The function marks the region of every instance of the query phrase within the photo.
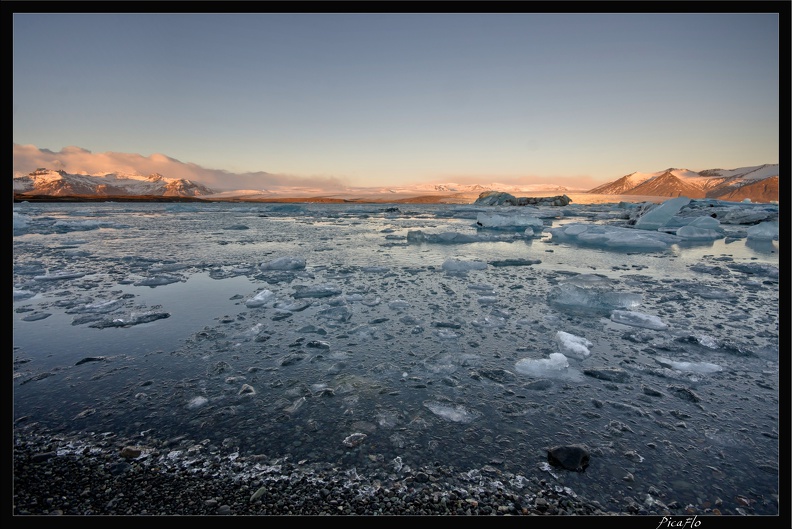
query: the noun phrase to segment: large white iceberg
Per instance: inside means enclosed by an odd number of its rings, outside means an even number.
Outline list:
[[[691,199],[686,197],[678,197],[662,202],[662,203],[652,207],[637,219],[634,225],[635,228],[643,230],[657,230],[667,224],[682,208],[690,203]]]

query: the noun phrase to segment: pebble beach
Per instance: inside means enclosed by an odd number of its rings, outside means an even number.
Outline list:
[[[464,471],[448,467],[409,469],[396,473],[383,468],[345,469],[302,462],[263,461],[255,457],[231,457],[211,449],[199,457],[174,456],[185,452],[172,447],[186,445],[183,440],[175,440],[145,449],[130,445],[110,434],[65,434],[42,431],[33,424],[15,431],[13,453],[13,516],[429,516],[598,516],[656,517],[660,520],[687,517],[728,516],[734,514],[713,509],[697,511],[689,506],[656,504],[650,509],[628,498],[626,512],[605,511],[598,502],[586,500],[567,488],[541,478],[524,478],[490,467]]]

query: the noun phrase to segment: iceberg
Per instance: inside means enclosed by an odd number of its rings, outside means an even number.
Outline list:
[[[763,222],[747,228],[747,238],[755,240],[771,240],[779,238],[779,227],[778,222]]]
[[[677,197],[663,202],[650,208],[635,221],[634,228],[644,230],[656,230],[667,225],[672,218],[679,213],[682,208],[690,203],[692,199],[685,197]]]

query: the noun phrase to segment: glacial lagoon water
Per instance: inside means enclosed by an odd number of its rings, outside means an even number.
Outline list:
[[[697,207],[683,208],[667,225],[687,225],[694,217],[718,218],[716,236],[677,237],[672,226],[641,244],[606,244],[623,236],[609,228],[635,230],[636,204],[574,204],[565,207],[503,208],[456,204],[135,204],[129,203],[15,204],[13,247],[13,413],[17,428],[34,422],[58,432],[106,432],[145,445],[147,439],[192,439],[196,446],[301,462],[325,462],[362,473],[376,465],[399,469],[437,464],[475,472],[492,467],[522,476],[537,475],[615,510],[625,510],[626,501],[674,503],[699,512],[705,505],[740,514],[778,514],[779,463],[779,237],[748,235],[753,226],[778,221],[778,206],[694,201]],[[548,466],[548,447],[583,443],[592,457],[584,473]],[[506,217],[491,227],[493,213]]]

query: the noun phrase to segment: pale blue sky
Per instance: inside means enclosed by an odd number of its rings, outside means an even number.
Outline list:
[[[266,14],[15,14],[13,20],[13,142],[56,151],[72,145],[95,152],[160,153],[188,163],[238,173],[257,171],[311,177],[335,177],[353,185],[380,185],[424,181],[504,181],[572,183],[579,176],[582,187],[592,187],[632,172],[652,172],[674,166],[691,169],[732,168],[779,162],[779,18],[777,14],[395,14]]]

